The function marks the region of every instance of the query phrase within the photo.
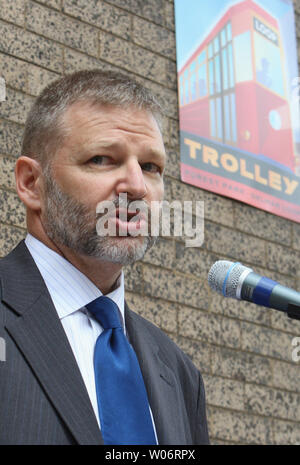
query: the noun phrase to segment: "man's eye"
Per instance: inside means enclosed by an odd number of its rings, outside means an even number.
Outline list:
[[[162,171],[160,167],[154,163],[148,162],[149,163],[145,163],[142,165],[142,169],[149,172],[156,173],[161,173],[161,171]]]
[[[111,157],[107,156],[93,156],[89,161],[89,163],[91,163],[99,165],[107,165],[111,163]]]

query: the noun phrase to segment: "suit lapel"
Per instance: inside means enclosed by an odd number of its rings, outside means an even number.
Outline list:
[[[7,322],[6,327],[46,392],[52,403],[76,440],[80,444],[103,444],[101,434],[81,375],[72,351],[47,289],[39,272],[25,244],[21,242],[17,248],[8,256],[2,260],[1,267],[4,267],[5,273],[1,273],[3,277],[2,288],[2,300],[19,314],[18,318],[12,318]]]
[[[128,333],[129,339],[137,355],[143,376],[148,395],[149,401],[153,415],[159,444],[187,444],[188,439],[186,436],[186,414],[182,407],[182,402],[178,388],[178,384],[174,372],[163,360],[155,340],[151,335],[143,323],[143,319],[130,310],[126,304],[125,311],[126,326]]]

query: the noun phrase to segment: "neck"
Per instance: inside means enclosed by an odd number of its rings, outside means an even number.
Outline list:
[[[87,277],[104,295],[109,293],[116,287],[116,283],[121,274],[122,268],[122,264],[101,261],[95,258],[76,254],[69,248],[55,243],[45,234],[40,234],[36,231],[33,231],[28,228],[29,233],[48,247],[63,257]]]
[[[61,255],[80,271],[95,284],[98,289],[105,295],[112,291],[116,287],[116,283],[121,273],[122,269],[122,265],[109,262],[104,262],[94,258],[84,256],[76,255],[69,249],[64,248]]]

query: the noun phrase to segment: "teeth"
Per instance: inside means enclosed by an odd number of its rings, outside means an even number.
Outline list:
[[[130,222],[129,221],[138,223],[141,219],[141,216],[135,211],[131,211],[127,210],[125,213],[125,211],[119,212],[117,214],[117,218],[121,219],[128,222]]]

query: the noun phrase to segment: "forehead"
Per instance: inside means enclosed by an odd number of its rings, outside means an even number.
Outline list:
[[[126,108],[109,105],[94,105],[88,102],[76,102],[69,107],[63,116],[63,125],[66,132],[65,142],[74,144],[95,141],[101,141],[113,139],[124,139],[124,142],[149,143],[157,145],[163,150],[164,146],[161,132],[157,122],[153,114],[148,111],[137,108],[133,106]]]

